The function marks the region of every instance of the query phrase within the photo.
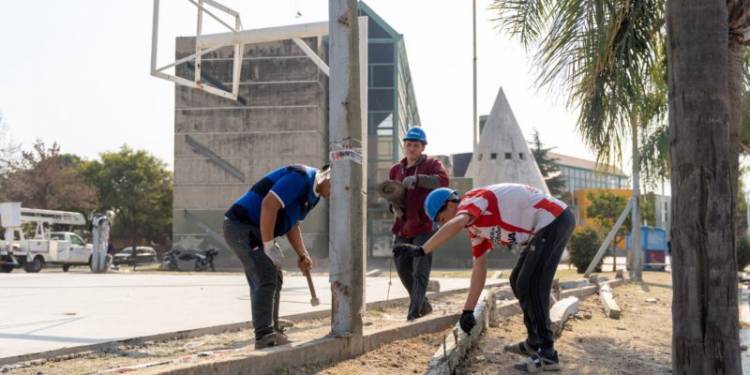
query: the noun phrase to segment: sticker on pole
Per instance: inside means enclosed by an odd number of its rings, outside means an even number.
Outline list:
[[[348,138],[340,142],[335,142],[331,144],[330,148],[331,150],[329,156],[331,161],[350,160],[356,163],[361,165],[363,160],[362,151],[362,147],[355,147],[353,143],[359,143],[358,141],[353,139]]]

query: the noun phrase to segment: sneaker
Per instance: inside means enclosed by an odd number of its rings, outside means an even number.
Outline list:
[[[420,312],[421,316],[424,316],[429,314],[433,312],[433,309],[429,301],[425,301]]]
[[[517,343],[507,345],[504,347],[504,351],[528,357],[533,355],[537,352],[524,340]]]
[[[275,331],[265,335],[261,339],[256,339],[255,345],[255,349],[261,349],[283,345],[291,343],[286,335],[281,332]]]
[[[557,352],[555,352],[551,355],[546,357],[534,354],[522,362],[515,364],[514,368],[521,371],[531,373],[538,373],[544,371],[560,371],[561,369]]]

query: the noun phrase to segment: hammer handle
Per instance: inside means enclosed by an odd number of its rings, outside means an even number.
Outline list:
[[[313,299],[317,299],[317,297],[315,289],[311,276],[310,272],[308,271],[309,272],[305,272],[305,274],[310,292]]]

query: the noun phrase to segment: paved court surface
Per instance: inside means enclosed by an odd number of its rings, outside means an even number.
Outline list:
[[[92,274],[81,269],[67,273],[46,271],[36,274],[20,273],[0,274],[0,299],[4,302],[0,312],[0,358],[24,354],[169,332],[241,322],[250,320],[250,308],[248,287],[243,274],[204,274],[120,273]],[[322,305],[312,308],[305,277],[286,277],[282,294],[281,314],[287,315],[311,311],[330,309],[331,294],[327,276],[314,276],[314,282]],[[387,276],[367,279],[366,301],[370,302],[385,300],[389,290]],[[469,279],[439,279],[442,290],[466,288],[469,284]],[[389,294],[390,299],[408,296],[396,276]]]

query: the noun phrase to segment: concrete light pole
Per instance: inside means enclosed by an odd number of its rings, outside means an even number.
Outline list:
[[[355,347],[362,336],[364,307],[365,232],[364,228],[366,211],[364,191],[366,184],[362,163],[366,163],[366,157],[361,151],[367,135],[362,130],[360,70],[367,67],[360,67],[360,44],[357,0],[329,0],[329,112],[330,130],[329,139],[332,150],[345,152],[331,160],[332,176],[329,229],[330,259],[330,279],[332,291],[332,316],[331,329],[334,336],[352,338],[350,349]]]

